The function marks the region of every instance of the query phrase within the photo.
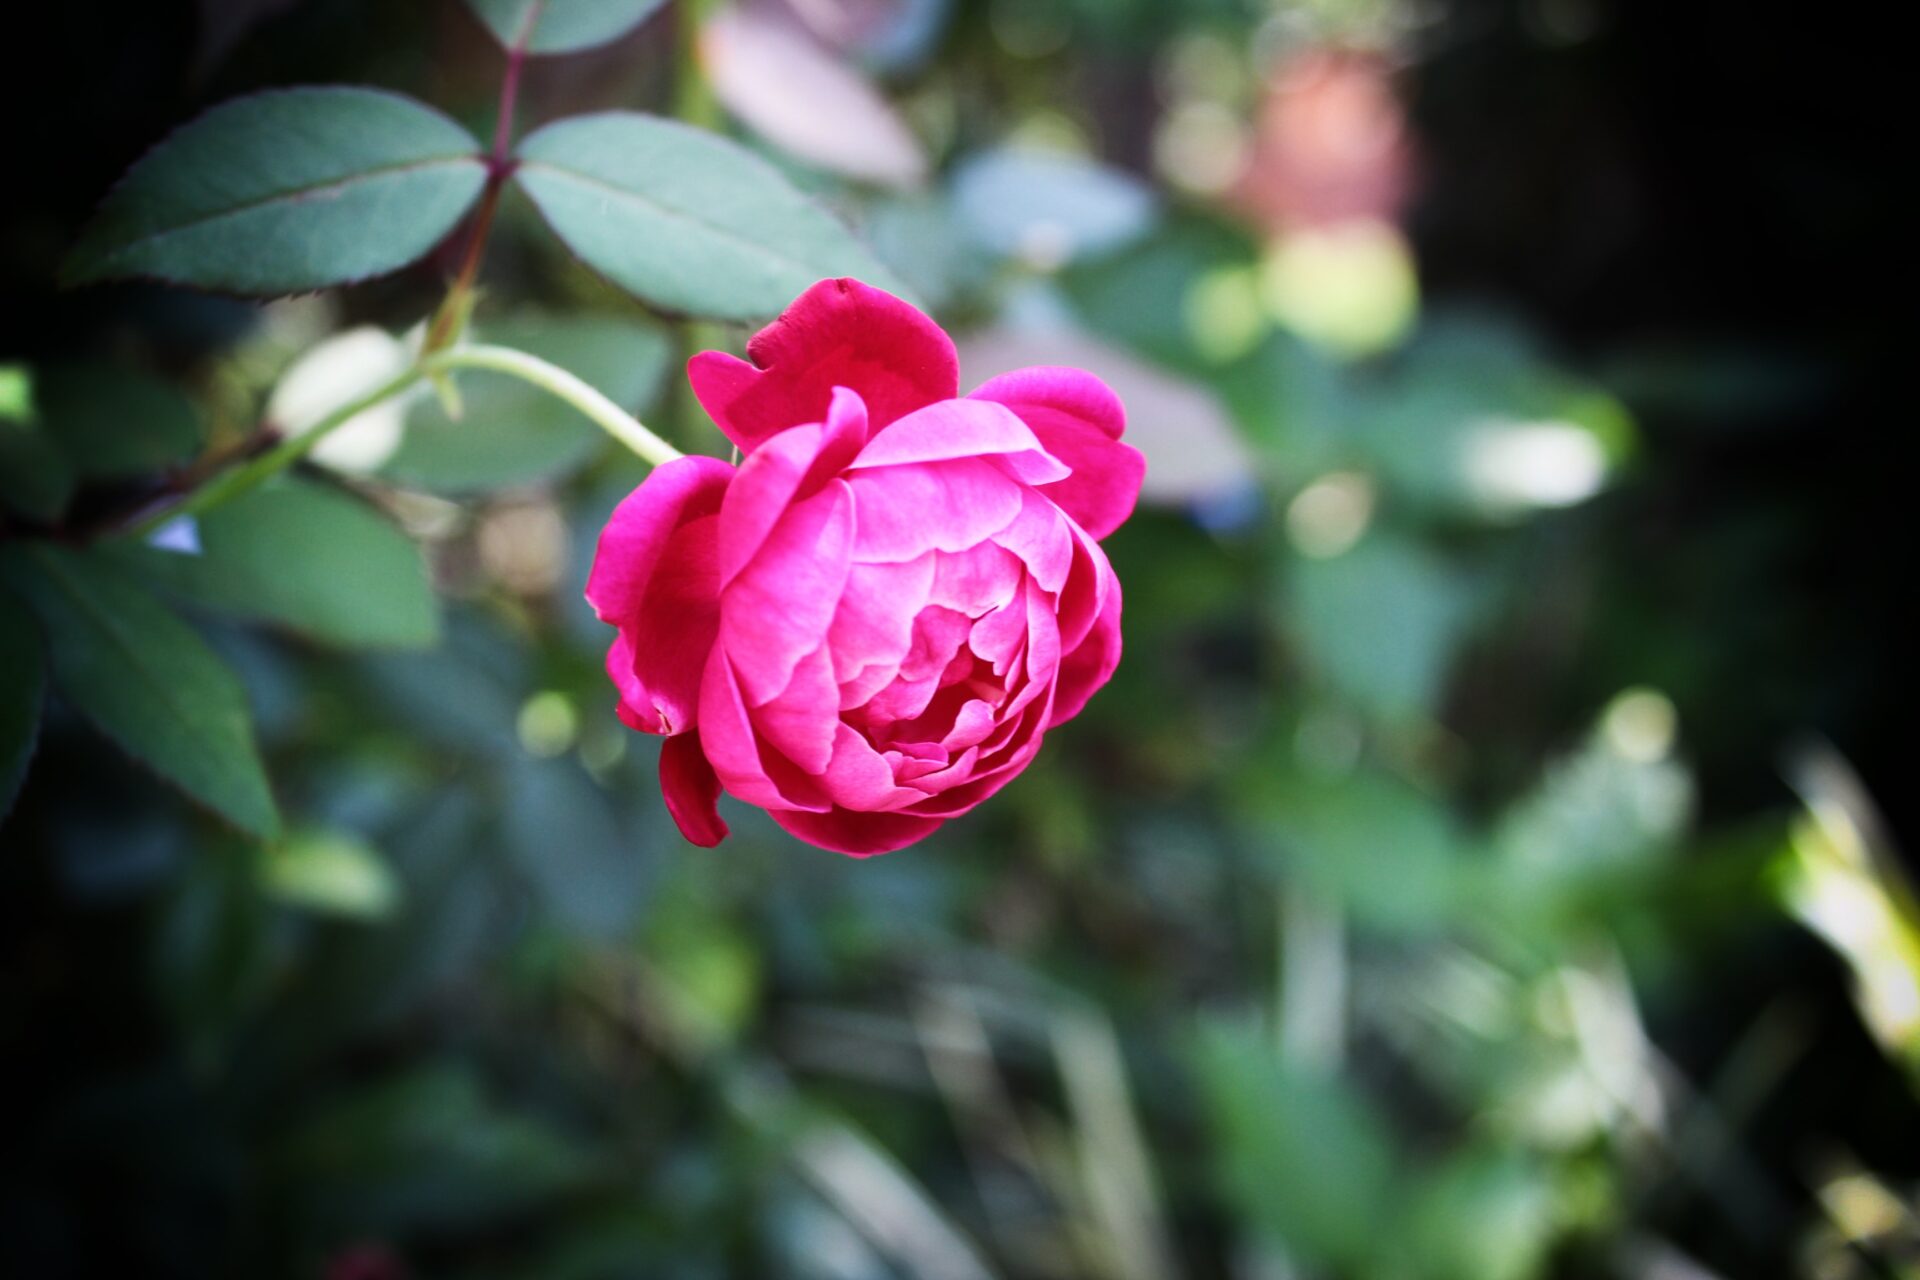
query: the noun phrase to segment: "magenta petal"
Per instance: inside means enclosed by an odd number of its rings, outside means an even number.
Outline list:
[[[1108,583],[1104,605],[1098,619],[1083,641],[1060,660],[1049,727],[1076,716],[1091,696],[1109,680],[1120,659],[1122,646],[1120,626],[1121,590],[1117,579]]]
[[[1073,556],[1065,584],[1058,597],[1057,612],[1063,652],[1069,652],[1080,644],[1106,604],[1108,594],[1117,580],[1101,547],[1081,529],[1073,530]]]
[[[716,512],[735,473],[729,464],[710,457],[690,456],[673,460],[659,467],[617,506],[600,536],[584,594],[601,619],[618,625],[637,609],[666,542],[676,528],[693,519]]]
[[[767,703],[750,711],[752,722],[767,741],[807,774],[819,775],[827,771],[839,722],[839,688],[833,676],[833,659],[826,644],[798,662],[787,687]]]
[[[618,506],[601,535],[585,593],[600,617],[620,629],[608,656],[608,671],[620,692],[623,721],[643,732],[676,734],[694,723],[700,676],[717,627],[716,512],[735,473],[725,462],[692,456],[662,465]]]
[[[896,670],[912,644],[914,619],[936,581],[936,552],[899,564],[852,564],[828,635],[836,677],[844,685],[863,677],[862,672]],[[891,676],[881,676],[877,689]],[[857,705],[863,698],[842,706]]]
[[[838,807],[865,812],[878,812],[901,807],[924,798],[921,790],[897,786],[895,772],[887,759],[853,728],[842,723],[834,740],[831,761],[823,777],[826,791]]]
[[[727,791],[740,799],[765,808],[803,808],[824,812],[829,806],[816,784],[776,751],[764,750],[747,712],[734,673],[723,651],[714,651],[701,687],[700,746]]]
[[[837,481],[789,509],[769,533],[753,559],[721,594],[720,646],[729,654],[751,705],[762,705],[785,688],[798,661],[819,647],[826,636],[849,572],[854,506],[845,481]]]
[[[667,739],[663,745],[660,760],[660,777],[664,798],[670,814],[686,839],[695,845],[714,848],[730,831],[717,814],[717,800],[721,789],[719,780],[711,764],[702,752],[698,738],[691,734],[680,734]]]
[[[1124,430],[1124,410],[1117,396],[1099,379],[1078,369],[1042,366],[1014,371],[987,381],[968,398],[997,402],[1009,408],[1025,422],[1049,453],[1071,469],[1072,475],[1048,487],[1045,494],[1095,538],[1103,538],[1124,522],[1134,509],[1145,470],[1144,456],[1119,440]]]
[[[780,826],[798,838],[822,848],[856,857],[866,857],[895,851],[926,837],[943,825],[944,819],[918,817],[897,813],[872,813],[835,808],[824,814],[776,810],[770,814]]]
[[[1051,501],[1052,488],[1044,491],[1030,490],[1023,495],[1022,509],[1016,519],[994,535],[993,542],[1011,552],[1023,562],[1038,583],[1048,592],[1058,592],[1068,577],[1074,554],[1072,524]]]
[[[931,586],[926,593],[927,602],[956,610],[970,617],[978,617],[1012,599],[1024,576],[1024,566],[1013,553],[995,543],[985,543],[958,553],[934,553],[936,569]]]
[[[1015,478],[1034,486],[1064,480],[1070,470],[1046,451],[1039,440],[1022,420],[1006,407],[984,400],[949,400],[924,407],[875,433],[851,466],[854,470],[978,457],[997,457]]]
[[[958,552],[974,547],[1011,522],[1019,513],[1025,488],[983,459],[964,459],[948,462],[917,464],[850,473],[847,482],[855,493],[855,559],[864,563],[911,561],[931,550]]]
[[[730,439],[748,454],[774,435],[793,426],[823,421],[835,386],[856,390],[865,402],[873,431],[929,403],[954,399],[958,389],[958,362],[950,339],[931,319],[900,299],[853,279],[834,279],[815,284],[747,344],[751,365],[719,352],[699,353],[688,362],[688,377],[702,405]]]
[[[791,504],[809,498],[838,476],[865,441],[866,413],[858,394],[837,387],[825,424],[805,424],[780,433],[745,460],[723,504],[720,555],[721,587],[730,583],[759,550],[771,530]]]

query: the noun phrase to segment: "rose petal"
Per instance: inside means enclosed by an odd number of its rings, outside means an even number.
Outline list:
[[[1116,579],[1104,552],[1094,540],[1076,527],[1073,531],[1073,555],[1070,572],[1058,597],[1057,606],[1062,652],[1069,652],[1080,644],[1106,604],[1108,593]]]
[[[1118,665],[1122,648],[1120,626],[1121,592],[1118,580],[1108,581],[1105,601],[1097,620],[1083,641],[1061,659],[1057,673],[1053,709],[1048,726],[1060,723],[1078,714],[1092,694],[1107,682]]]
[[[899,786],[894,766],[870,742],[851,726],[841,724],[834,740],[830,764],[822,778],[826,791],[838,807],[863,812],[880,812],[900,808],[923,799],[925,794],[922,789]]]
[[[782,515],[794,502],[808,499],[841,473],[865,441],[866,411],[858,395],[844,388],[836,388],[825,423],[801,425],[781,433],[752,454],[742,465],[722,505],[721,587],[731,582],[758,551]]]
[[[764,750],[746,709],[738,680],[723,649],[715,648],[701,684],[700,745],[726,790],[741,800],[766,808],[806,808],[824,812],[830,806],[816,784],[770,746]]]
[[[828,646],[824,644],[798,663],[786,688],[766,704],[753,708],[748,715],[763,738],[805,772],[817,776],[827,771],[839,722],[839,689],[833,677],[833,660]]]
[[[719,510],[726,490],[736,473],[728,463],[704,456],[687,456],[662,465],[619,504],[600,535],[584,595],[602,620],[617,624],[637,609],[666,541],[681,524]]]
[[[847,482],[854,494],[856,527],[853,558],[863,563],[906,562],[933,550],[959,553],[989,539],[1019,514],[1024,487],[982,459],[964,459],[947,462],[918,464],[850,473]]]
[[[770,814],[780,826],[797,837],[819,847],[857,857],[867,857],[894,851],[923,839],[943,825],[944,818],[917,817],[900,813],[878,813],[858,812],[836,807],[825,813],[810,813],[775,810]]]
[[[924,405],[955,398],[958,390],[958,363],[951,340],[931,319],[898,298],[849,278],[815,283],[747,345],[751,364],[721,352],[700,352],[688,362],[688,375],[698,399],[729,439],[748,454],[781,430],[824,419],[834,386],[847,387],[861,394],[874,432]]]
[[[788,509],[769,533],[753,559],[725,589],[721,597],[719,646],[729,654],[752,706],[762,705],[785,688],[800,660],[820,646],[831,623],[850,568],[854,504],[845,482],[835,481],[818,493]]]
[[[949,400],[924,407],[875,432],[850,467],[854,470],[978,457],[996,458],[1011,475],[1027,484],[1040,485],[1061,481],[1070,474],[1069,469],[1049,454],[1024,422],[1008,408],[988,400]]]
[[[936,583],[938,553],[930,553],[900,564],[852,564],[829,633],[829,646],[833,655],[836,677],[843,685],[878,678],[866,696],[889,682],[912,645],[913,621]],[[855,706],[867,699],[863,697],[840,705]]]
[[[1073,368],[1039,366],[1011,372],[989,380],[970,394],[969,398],[1004,404],[1022,419],[1049,453],[1071,469],[1072,475],[1048,487],[1045,494],[1095,538],[1104,538],[1128,518],[1134,508],[1145,473],[1145,458],[1136,450],[1120,441],[1125,422],[1124,406],[1108,386],[1095,376]]]
[[[689,457],[664,464],[618,506],[601,535],[585,593],[599,616],[621,630],[610,650],[607,670],[621,693],[622,720],[642,732],[677,734],[695,722],[700,678],[717,629],[717,511],[735,471],[717,458]]]
[[[663,743],[659,768],[663,793],[668,810],[684,837],[691,843],[704,847],[715,847],[730,831],[717,812],[717,800],[721,790],[719,778],[702,750],[697,735],[683,733],[669,738]]]
[[[1023,507],[1015,520],[994,535],[993,542],[1016,555],[1044,589],[1050,592],[1058,592],[1067,579],[1074,553],[1071,521],[1063,518],[1061,510],[1041,491],[1029,490],[1023,496]]]
[[[940,605],[977,618],[1013,599],[1025,574],[1025,567],[1016,554],[990,541],[957,553],[935,552],[931,556],[935,571],[925,597],[928,603]]]

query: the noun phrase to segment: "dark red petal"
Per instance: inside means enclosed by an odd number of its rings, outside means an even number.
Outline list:
[[[929,835],[943,824],[944,819],[915,817],[906,814],[857,812],[836,807],[825,814],[771,809],[770,814],[781,827],[799,838],[822,848],[856,857],[868,857],[898,850]]]
[[[688,376],[698,399],[729,439],[747,453],[781,430],[824,421],[836,385],[857,392],[865,402],[871,432],[926,405],[958,396],[958,363],[951,340],[930,318],[898,298],[853,279],[822,280],[808,289],[775,321],[748,342],[750,364],[722,352],[701,352],[688,361]]]
[[[667,739],[663,745],[660,760],[660,778],[664,797],[670,814],[687,840],[702,847],[713,847],[726,837],[730,830],[717,814],[717,801],[721,789],[717,775],[703,752],[697,734],[682,733]]]

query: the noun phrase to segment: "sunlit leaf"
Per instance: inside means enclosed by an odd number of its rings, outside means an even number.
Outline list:
[[[422,647],[433,643],[438,633],[436,604],[420,549],[388,519],[361,500],[317,483],[288,481],[241,496],[198,519],[199,555],[141,547],[123,551],[148,580],[190,601],[242,617],[278,623],[319,640],[343,646]]]
[[[0,573],[31,605],[45,628],[55,684],[66,701],[139,761],[249,834],[269,838],[277,834],[279,818],[255,744],[244,693],[231,672],[186,625],[133,580],[99,558],[59,548],[41,546],[0,557]]]
[[[391,916],[400,904],[400,884],[378,851],[357,837],[341,831],[300,831],[258,855],[258,876],[262,891],[270,898],[318,912],[361,920],[380,920]]]
[[[627,32],[660,6],[664,0],[468,0],[469,6],[505,48],[520,47],[535,55],[573,52],[609,42]]]
[[[380,473],[392,482],[438,492],[463,493],[556,478],[591,460],[607,441],[602,431],[566,402],[509,375],[471,369],[458,374],[464,410],[456,422],[437,400],[421,399],[413,405],[399,446]],[[480,327],[475,337],[530,352],[575,373],[626,409],[637,410],[654,398],[667,370],[671,347],[660,329],[621,317],[585,315],[570,317],[523,316]]]
[[[360,87],[281,89],[225,102],[176,131],[140,160],[109,194],[65,264],[63,278],[69,283],[138,276],[247,294],[275,295],[337,284],[390,272],[422,256],[450,231],[481,191],[486,177],[477,142],[447,116],[399,95]]]
[[[46,681],[46,656],[38,625],[13,593],[0,587],[0,822],[6,817],[26,773],[37,741]]]
[[[646,301],[671,311],[731,320],[754,320],[774,316],[810,285],[826,277],[853,276],[895,292],[903,289],[843,225],[791,186],[775,169],[739,146],[699,129],[638,113],[612,112],[566,119],[537,130],[521,143],[516,177],[564,243],[597,272]]]

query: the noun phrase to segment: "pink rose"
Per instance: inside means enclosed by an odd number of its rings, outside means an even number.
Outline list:
[[[625,724],[666,737],[659,769],[668,808],[690,842],[712,847],[728,833],[715,808],[720,790],[762,807],[799,839],[859,857],[901,849],[991,796],[1031,762],[1047,729],[1073,716],[1110,676],[1120,656],[1120,586],[1098,542],[1131,514],[1145,468],[1141,454],[1121,442],[1123,407],[1103,382],[1072,368],[1029,368],[998,377],[960,398],[955,348],[937,324],[901,300],[848,278],[818,282],[748,344],[752,364],[716,351],[695,355],[687,371],[700,402],[745,456],[740,466],[693,455],[661,466],[618,507],[601,536],[586,595],[601,618],[619,629],[607,659]]]

